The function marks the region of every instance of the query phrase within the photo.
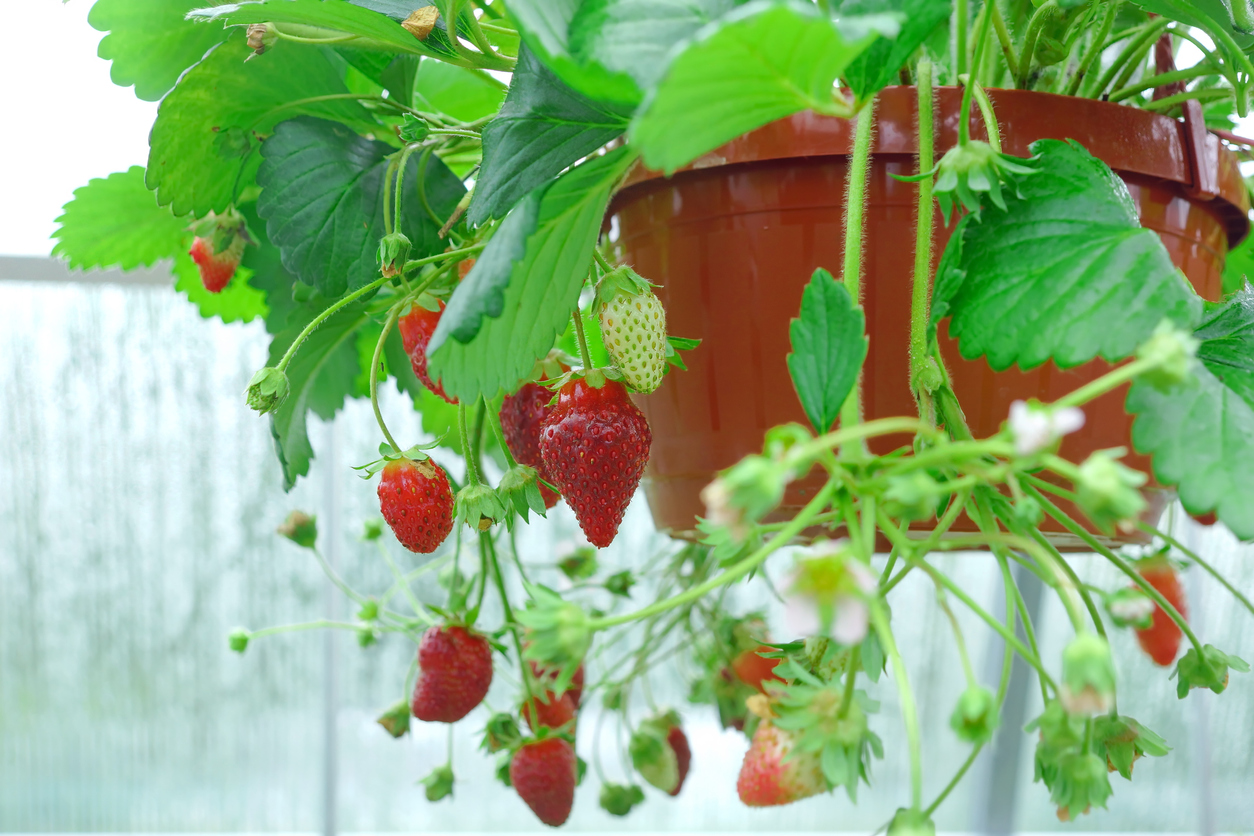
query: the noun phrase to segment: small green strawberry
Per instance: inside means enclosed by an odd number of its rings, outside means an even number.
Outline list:
[[[596,306],[605,346],[629,386],[641,393],[652,393],[660,385],[667,366],[667,339],[665,311],[648,282],[627,266],[621,266],[603,276],[597,287]]]

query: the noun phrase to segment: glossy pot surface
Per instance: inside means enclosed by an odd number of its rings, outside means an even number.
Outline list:
[[[797,314],[804,285],[818,266],[838,275],[843,256],[843,199],[853,132],[850,122],[803,112],[732,141],[669,178],[637,168],[611,206],[611,229],[622,260],[659,285],[671,334],[703,340],[699,348],[685,355],[689,371],[669,374],[658,392],[638,398],[655,437],[644,485],[657,526],[678,536],[692,536],[696,515],[704,513],[699,493],[717,472],[760,448],[766,428],[791,421],[807,423],[787,373],[788,323]],[[990,90],[1007,153],[1027,157],[1030,142],[1041,138],[1074,139],[1112,167],[1127,184],[1144,226],[1155,230],[1201,297],[1218,300],[1225,252],[1248,230],[1246,192],[1234,157],[1211,135],[1197,154],[1219,196],[1193,195],[1190,150],[1181,122],[1128,107],[1032,92]],[[916,414],[907,378],[910,289],[913,265],[916,187],[890,177],[915,173],[916,89],[888,87],[879,97],[865,217],[864,298],[870,347],[864,370],[864,406],[867,419]],[[941,327],[942,348],[956,391],[976,438],[997,432],[1015,399],[1052,401],[1110,368],[1100,360],[1062,371],[1050,363],[1035,369],[993,372],[983,359],[965,360]],[[1098,449],[1132,445],[1123,387],[1087,405],[1086,427],[1065,439],[1062,454],[1076,462]],[[937,97],[937,155],[956,143],[960,90],[941,87]],[[791,485],[782,512],[795,511],[820,485],[813,477]],[[906,436],[889,436],[872,444],[882,454],[910,442]],[[934,263],[950,236],[937,214]],[[1148,459],[1132,453],[1126,463],[1148,472]],[[1168,499],[1164,492],[1151,490],[1151,503],[1160,510]],[[971,136],[985,138],[978,114],[972,114]],[[1068,535],[1050,535],[1061,548],[1078,546]],[[970,520],[959,519],[955,532],[972,530]]]

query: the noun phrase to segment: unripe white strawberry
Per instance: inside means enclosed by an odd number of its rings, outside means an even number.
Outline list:
[[[603,276],[597,287],[597,310],[605,347],[628,385],[636,391],[647,394],[656,390],[661,382],[667,366],[667,337],[665,311],[661,303],[651,290],[649,283],[629,267],[622,266]]]

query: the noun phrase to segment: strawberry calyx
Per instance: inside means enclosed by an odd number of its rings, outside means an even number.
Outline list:
[[[524,521],[528,521],[529,512],[533,511],[543,517],[547,510],[541,493],[538,472],[536,468],[523,464],[516,464],[504,474],[498,486],[498,494],[503,497],[507,508],[511,507]],[[506,515],[506,524],[512,527],[514,515]]]
[[[403,451],[398,452],[386,442],[381,443],[379,448],[380,458],[362,465],[353,466],[354,470],[360,471],[359,475],[366,480],[370,480],[392,462],[406,462],[419,463],[429,461],[430,457],[424,452],[438,446],[439,440],[427,443],[415,445]]]
[[[557,592],[539,584],[525,583],[530,599],[525,610],[516,613],[517,620],[526,629],[523,658],[546,668],[558,670],[557,677],[551,688],[555,693],[562,693],[570,689],[574,677],[590,646],[593,632],[588,614],[577,604],[564,601]]]
[[[483,484],[468,484],[458,491],[455,502],[455,518],[457,522],[466,524],[479,532],[486,532],[494,525],[505,519],[508,513],[507,507],[495,489]]]
[[[626,265],[620,265],[602,276],[596,287],[594,304],[606,304],[621,296],[638,296],[652,293],[651,288],[657,286],[638,274],[630,267]]]

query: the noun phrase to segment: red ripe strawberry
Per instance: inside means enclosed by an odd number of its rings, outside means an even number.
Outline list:
[[[562,825],[568,818],[572,808],[577,775],[577,762],[575,753],[570,743],[558,736],[527,743],[518,749],[511,760],[509,770],[510,782],[522,799],[544,824],[555,827]]]
[[[215,252],[212,238],[195,237],[191,246],[189,254],[198,267],[203,285],[209,292],[218,293],[223,290],[235,273],[241,261],[246,241],[243,237],[234,234],[223,249]]]
[[[757,807],[784,805],[826,791],[828,787],[821,768],[819,752],[795,752],[796,739],[793,733],[779,728],[764,719],[758,727],[742,764],[737,783],[738,796],[746,806]]]
[[[453,527],[454,497],[445,472],[431,460],[416,461],[403,458],[388,462],[383,469],[378,491],[382,514],[401,544],[411,551],[424,554],[433,552],[447,538]]]
[[[531,730],[537,733],[539,726],[556,730],[565,728],[572,732],[576,713],[576,705],[569,691],[559,696],[551,691],[546,691],[542,699],[538,697],[533,701],[524,702],[521,713]],[[533,722],[532,711],[533,704],[535,709],[535,720],[539,722]]]
[[[490,645],[487,638],[460,626],[433,626],[425,632],[418,650],[419,673],[410,705],[413,715],[422,721],[452,723],[462,719],[484,699],[491,683],[493,671]]]
[[[612,542],[645,468],[651,444],[651,431],[643,414],[630,400],[623,384],[609,379],[598,389],[582,378],[574,378],[560,389],[556,406],[542,424],[540,444],[542,460],[573,511],[589,541],[597,547],[606,547]]]
[[[431,380],[428,371],[427,347],[434,332],[445,307],[444,302],[439,302],[439,311],[431,311],[419,305],[415,305],[408,314],[400,318],[399,325],[403,346],[411,361],[413,371],[426,388],[449,403],[456,404],[457,400],[448,396],[439,383]]]
[[[501,425],[506,443],[511,453],[519,463],[536,468],[541,479],[555,484],[556,480],[543,463],[540,452],[540,438],[542,422],[550,412],[548,405],[553,396],[552,392],[538,383],[526,383],[515,393],[504,398],[500,412]],[[540,490],[546,508],[553,508],[561,497],[541,483]]]
[[[1182,630],[1161,607],[1156,605],[1153,612],[1151,627],[1136,631],[1139,644],[1155,663],[1161,666],[1170,666],[1176,658],[1182,638]],[[1141,561],[1137,566],[1139,574],[1187,619],[1188,613],[1184,590],[1174,569],[1165,557],[1157,556]]]
[[[770,680],[784,682],[782,678],[774,673],[774,669],[779,663],[780,659],[766,658],[759,654],[763,652],[774,652],[773,648],[761,644],[758,648],[742,651],[735,659],[732,664],[732,668],[737,678],[742,682],[756,689],[765,693],[765,682]]]
[[[458,263],[458,269],[459,279],[465,279],[473,267],[476,262],[476,258],[468,258]]]

